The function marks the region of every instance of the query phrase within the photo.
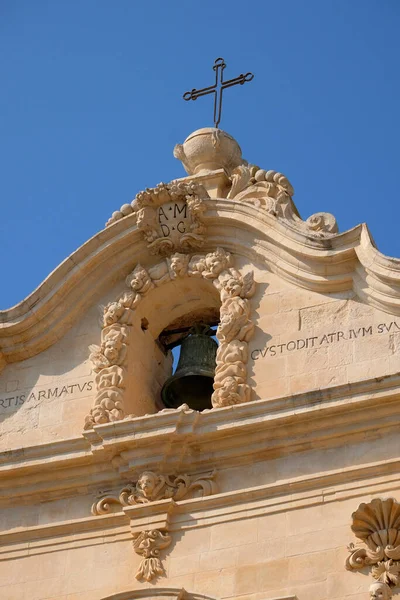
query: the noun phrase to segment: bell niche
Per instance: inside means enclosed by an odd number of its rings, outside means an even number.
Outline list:
[[[216,363],[216,356],[218,345],[212,337],[216,333],[210,326],[201,323],[189,328],[164,332],[164,335],[180,333],[185,334],[180,343],[180,354],[178,363],[175,373],[165,381],[161,393],[163,404],[168,408],[176,408],[183,404],[187,404],[191,408],[199,411],[212,408],[211,398],[213,391],[213,387]]]

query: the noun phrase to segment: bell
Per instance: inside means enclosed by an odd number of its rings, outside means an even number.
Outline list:
[[[191,329],[190,333],[182,342],[178,365],[174,374],[168,378],[162,389],[162,399],[166,407],[176,408],[184,403],[188,404],[190,408],[200,411],[211,407],[211,396],[213,392],[213,382],[216,363],[216,353],[218,345],[210,336],[214,332],[207,326],[197,326]]]

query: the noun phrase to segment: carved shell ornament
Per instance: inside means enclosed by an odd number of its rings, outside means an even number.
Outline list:
[[[352,515],[352,530],[360,542],[356,544],[351,543],[348,548],[350,554],[346,561],[346,569],[351,570],[359,570],[370,567],[372,576],[376,581],[371,585],[370,592],[371,598],[391,598],[393,588],[400,584],[400,505],[394,498],[384,499],[374,499],[368,504],[362,503]]]

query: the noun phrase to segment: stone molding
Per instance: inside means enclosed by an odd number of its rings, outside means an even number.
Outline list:
[[[234,247],[237,254],[249,257],[254,261],[263,260],[273,272],[294,284],[317,292],[330,293],[353,289],[358,297],[366,303],[393,314],[400,315],[400,260],[385,257],[375,249],[366,225],[360,225],[345,233],[333,235],[328,239],[291,229],[288,224],[278,220],[266,212],[262,213],[252,205],[234,200],[206,200],[205,223],[217,221],[223,235],[220,240],[227,248]],[[133,218],[129,216],[96,235],[68,258],[25,300],[13,308],[0,312],[0,348],[7,363],[25,359],[44,350],[60,339],[83,313],[105,290],[127,275],[132,263],[132,256],[143,248],[144,241]],[[259,242],[256,248],[251,249],[241,242],[241,238],[237,234],[238,229],[258,231]],[[113,266],[109,269],[104,269],[104,264],[112,257]]]
[[[272,271],[293,284],[316,292],[331,293],[352,289],[362,301],[394,315],[400,315],[400,260],[383,256],[374,246],[366,225],[360,225],[346,232],[325,237],[309,231],[303,231],[246,202],[227,199],[207,199],[203,215],[205,226],[213,225],[219,233],[215,241],[254,261],[263,261]],[[132,256],[146,250],[142,232],[138,229],[134,215],[130,215],[97,234],[69,257],[26,299],[14,307],[0,312],[0,350],[3,355],[3,363],[18,361],[31,357],[49,347],[61,338],[87,309],[108,289],[128,274],[132,263]],[[250,249],[238,234],[238,230],[257,232],[258,245]],[[111,259],[112,267],[104,269],[104,264]]]
[[[310,444],[315,448],[326,448],[375,437],[376,429],[386,433],[397,430],[400,390],[400,376],[389,376],[378,382],[374,379],[331,388],[328,393],[317,391],[284,398],[257,401],[202,413],[177,410],[96,426],[82,437],[0,453],[0,506],[21,504],[29,497],[33,503],[68,497],[72,477],[75,489],[92,490],[94,495],[100,489],[111,489],[121,485],[121,481],[133,481],[146,469],[165,473],[209,471],[211,467],[220,469],[245,464],[275,456],[277,452],[293,453],[308,449]],[[332,475],[329,485],[345,480],[374,476],[374,469],[388,477],[400,466],[397,460],[367,466],[359,472],[357,467]],[[53,470],[58,469],[58,479],[54,481]]]
[[[359,540],[357,544],[351,543],[348,547],[350,554],[346,561],[346,570],[354,570],[369,569],[375,581],[370,587],[370,598],[382,598],[388,600],[392,597],[393,589],[400,584],[400,504],[392,498],[386,499],[376,498],[368,503],[362,503],[352,515],[352,524],[351,529]]]
[[[168,600],[216,600],[213,598],[205,595],[187,591],[183,588],[177,588],[153,587],[150,589],[143,589],[117,593],[102,599],[103,600],[134,600],[143,598],[147,598],[151,600],[157,598]],[[279,599],[280,600],[297,600],[293,597]],[[279,600],[277,599],[271,599],[274,600]]]
[[[388,490],[391,494],[398,486],[398,465],[390,480],[384,485],[381,477],[375,476],[379,469],[376,464],[371,471],[371,483],[356,480],[363,469],[358,469],[353,481],[333,484],[332,473],[329,477],[314,476],[312,485],[303,486],[304,478],[299,476],[296,487],[291,483],[271,484],[199,498],[177,501],[170,499],[158,501],[150,504],[125,507],[123,512],[30,527],[20,530],[0,533],[0,561],[57,550],[63,551],[85,545],[95,545],[112,541],[130,541],[139,532],[150,528],[163,531],[168,529],[168,535],[199,527],[210,526],[217,523],[234,523],[238,520],[251,519],[281,512],[295,511],[302,508],[319,505],[376,493]],[[335,477],[339,477],[343,470],[338,470]]]
[[[213,406],[218,408],[250,401],[251,390],[247,382],[248,343],[254,332],[254,324],[251,318],[251,308],[250,299],[256,290],[252,270],[243,276],[233,266],[232,256],[222,248],[217,248],[214,252],[200,255],[189,255],[178,252],[174,253],[148,269],[139,264],[134,269],[126,278],[127,291],[123,292],[115,301],[103,308],[101,344],[89,346],[91,360],[96,377],[97,391],[93,407],[85,419],[84,430],[90,429],[97,425],[121,420],[125,418],[123,397],[125,384],[127,346],[129,342],[129,328],[136,307],[153,289],[177,278],[187,277],[195,279],[200,278],[212,283],[218,291],[221,299],[220,320],[216,334],[220,344],[217,351],[213,393],[211,400]]]

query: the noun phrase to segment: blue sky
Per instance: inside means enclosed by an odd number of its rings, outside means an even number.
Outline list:
[[[184,175],[182,166],[172,155],[173,147],[195,129],[212,125],[212,101],[210,97],[187,103],[180,98],[185,90],[212,84],[214,58],[225,57],[227,79],[251,70],[256,76],[252,82],[226,92],[221,126],[239,141],[245,158],[263,168],[279,170],[287,176],[295,188],[294,200],[303,218],[323,209],[336,215],[341,232],[366,220],[379,249],[386,254],[400,257],[400,200],[397,188],[400,130],[399,102],[400,82],[400,1],[394,0],[258,0],[248,3],[231,0],[210,1],[60,0],[0,0],[0,134],[1,252],[0,308],[8,308],[23,299],[67,256],[103,227],[110,214],[142,189]]]

